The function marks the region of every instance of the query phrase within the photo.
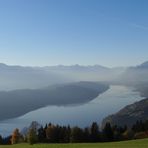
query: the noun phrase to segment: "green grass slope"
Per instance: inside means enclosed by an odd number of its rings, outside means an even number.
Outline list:
[[[13,145],[5,146],[0,146],[0,148],[148,148],[148,139],[144,139],[142,140],[136,140],[121,142],[104,143],[100,143],[88,144],[34,144],[36,145],[22,144]]]

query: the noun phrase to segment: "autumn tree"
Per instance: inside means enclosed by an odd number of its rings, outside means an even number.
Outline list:
[[[48,141],[48,142],[52,143],[57,142],[56,138],[57,140],[57,129],[55,125],[49,124],[46,130],[46,137]]]
[[[13,132],[12,135],[11,142],[12,144],[16,144],[22,140],[20,139],[23,139],[19,131],[20,130],[16,128]]]

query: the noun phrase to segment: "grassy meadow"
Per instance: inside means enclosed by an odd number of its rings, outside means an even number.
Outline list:
[[[37,144],[33,145],[25,144],[18,144],[14,145],[0,146],[0,148],[148,148],[148,139],[143,139],[141,140],[135,140],[120,142],[103,143],[97,143],[89,144],[85,143],[79,144]]]

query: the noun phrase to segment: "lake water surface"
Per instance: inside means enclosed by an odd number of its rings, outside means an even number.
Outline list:
[[[29,126],[29,125],[32,121],[36,121],[44,125],[45,123],[49,123],[49,122],[62,125],[66,125],[71,124],[69,125],[73,126],[77,125],[82,127],[90,125],[93,121],[97,121],[100,125],[102,120],[105,117],[118,111],[125,106],[145,98],[141,97],[139,92],[133,91],[135,89],[128,87],[116,85],[112,85],[107,91],[103,93],[93,100],[85,104],[81,104],[73,106],[48,106],[28,113],[20,117],[13,119],[2,121],[0,123],[0,134],[4,136],[9,135],[7,134],[13,133],[12,132],[14,128],[18,128],[22,129],[24,127]]]

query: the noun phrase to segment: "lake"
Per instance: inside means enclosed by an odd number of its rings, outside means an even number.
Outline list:
[[[45,123],[49,123],[50,122],[55,124],[66,125],[70,124],[69,125],[73,126],[77,125],[81,127],[84,127],[89,125],[94,121],[98,122],[100,125],[103,118],[118,111],[125,106],[129,104],[130,104],[145,98],[141,97],[139,92],[134,91],[134,88],[116,85],[111,85],[109,89],[91,101],[85,104],[81,104],[72,106],[48,106],[28,113],[20,117],[3,121],[0,122],[0,134],[4,136],[9,135],[15,128],[19,128],[21,129],[24,127],[29,126],[32,121],[36,121],[44,125]]]

